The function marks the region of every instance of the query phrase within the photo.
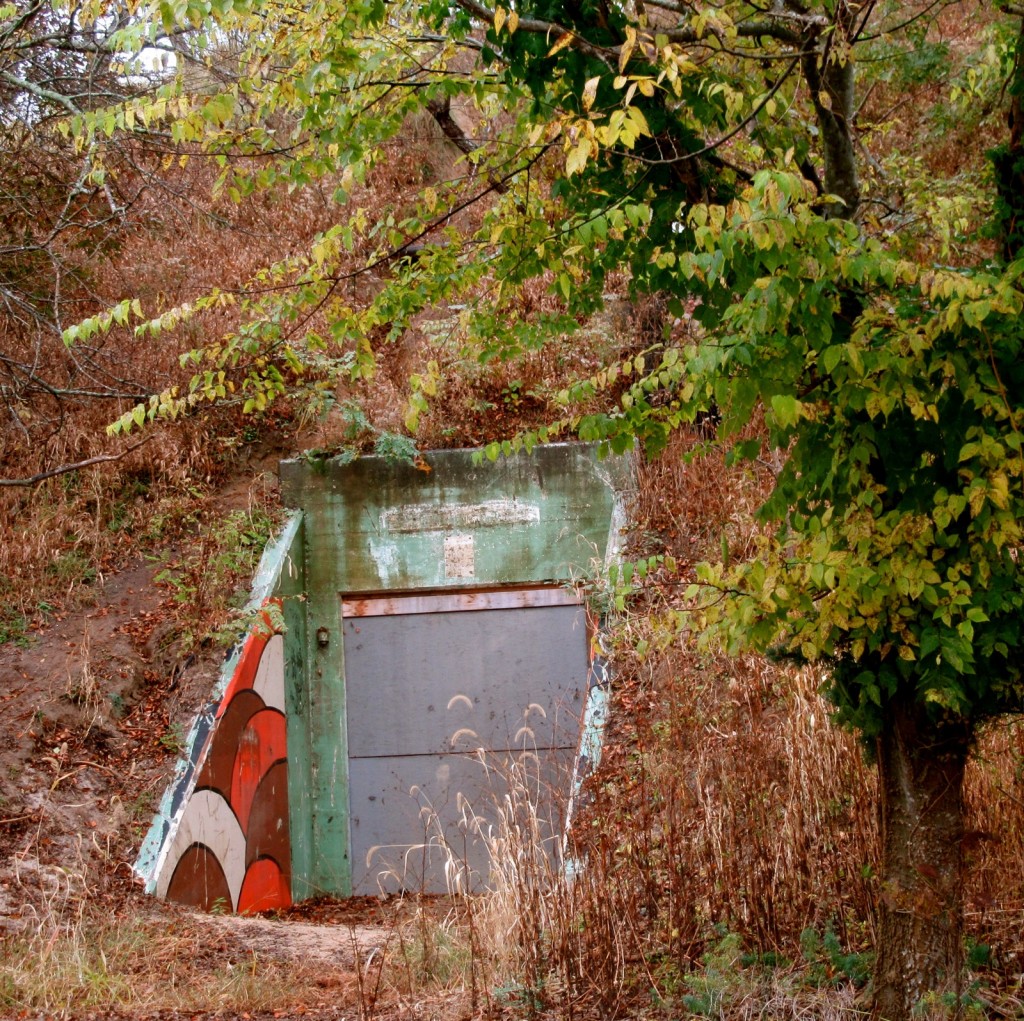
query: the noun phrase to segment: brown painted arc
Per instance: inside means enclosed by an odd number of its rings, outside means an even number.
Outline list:
[[[287,762],[281,759],[269,768],[255,792],[249,815],[246,845],[246,869],[259,858],[270,858],[276,862],[287,882],[290,877],[290,850],[287,769]]]
[[[205,845],[197,843],[192,845],[180,856],[167,890],[167,900],[208,911],[218,908],[230,910],[233,906],[229,885],[222,867],[215,854]]]
[[[249,721],[256,713],[265,708],[263,699],[249,688],[237,693],[231,701],[213,732],[210,749],[197,781],[197,787],[214,789],[230,802],[235,764],[240,738]]]

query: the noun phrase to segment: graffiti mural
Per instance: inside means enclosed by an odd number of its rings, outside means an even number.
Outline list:
[[[291,903],[291,889],[284,680],[284,637],[268,628],[269,616],[247,636],[225,690],[213,713],[198,725],[187,772],[178,786],[180,794],[174,823],[167,826],[155,875],[155,892],[162,897],[206,910],[253,912],[285,907]]]

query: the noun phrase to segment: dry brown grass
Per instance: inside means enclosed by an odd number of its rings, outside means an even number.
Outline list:
[[[155,1011],[240,1013],[244,1012],[300,1009],[326,1003],[339,1006],[352,1005],[356,995],[346,968],[333,968],[322,963],[302,963],[257,952],[237,940],[223,938],[212,944],[205,929],[195,927],[184,914],[172,919],[142,915],[134,907],[114,915],[89,909],[82,900],[38,921],[32,934],[0,937],[0,1013],[17,1012],[17,1016],[76,1017],[92,1010],[134,1016]]]
[[[868,953],[873,945],[873,903],[879,891],[874,871],[878,856],[876,776],[853,736],[833,728],[819,670],[786,668],[753,655],[731,658],[700,650],[695,636],[679,626],[686,618],[673,578],[656,577],[625,624],[617,658],[616,712],[604,764],[592,787],[593,802],[576,833],[587,864],[578,908],[583,932],[580,969],[605,1009],[620,1009],[644,992],[670,1007],[695,988],[684,976],[706,974],[723,932],[735,933],[748,954],[770,952],[799,964],[798,988],[824,967],[827,983],[844,979],[843,967],[868,964],[842,955]],[[1024,730],[1019,721],[1001,721],[984,729],[968,778],[968,919],[971,941],[992,947],[973,956],[983,994],[1011,1008],[1016,1001],[1024,868]],[[638,552],[665,547],[685,564],[729,549],[731,556],[751,555],[757,527],[751,516],[771,480],[772,464],[726,469],[717,450],[684,461],[687,438],[679,435],[660,460],[639,465],[634,540]],[[732,1005],[721,1016],[749,1016],[750,1004],[738,964],[732,968]],[[758,1010],[774,1015],[771,989],[761,988]],[[821,950],[820,938],[831,931],[843,954]],[[819,939],[816,963],[807,949],[810,931]]]
[[[577,819],[569,854],[580,867],[567,874],[559,860],[541,851],[531,785],[509,777],[508,811],[490,837],[492,891],[477,897],[457,896],[441,921],[422,911],[392,940],[374,986],[408,1003],[444,992],[475,1009],[497,1009],[521,1016],[672,1016],[689,1013],[726,1018],[851,1018],[863,1016],[856,989],[821,942],[828,930],[845,949],[862,950],[871,940],[865,921],[873,882],[863,866],[874,852],[875,829],[863,811],[873,783],[851,739],[831,729],[809,672],[790,677],[754,658],[739,661],[682,655],[680,644],[648,664],[647,682],[619,684],[617,723],[585,811]]]
[[[1020,921],[1024,918],[1024,726],[1019,719],[993,721],[982,730],[974,757],[968,766],[965,793],[968,812],[965,848],[968,864],[969,902],[968,917],[970,929],[980,941],[999,945],[998,954],[1004,967],[1024,959]]]
[[[757,656],[729,657],[700,649],[694,635],[680,627],[680,586],[661,573],[612,632],[616,667],[614,710],[601,769],[589,784],[589,801],[574,822],[572,857],[586,866],[570,881],[551,864],[525,872],[518,868],[520,839],[495,844],[497,890],[472,908],[476,950],[506,1002],[525,1012],[552,1010],[560,1016],[695,1013],[724,1018],[850,1018],[866,1016],[862,995],[874,939],[873,907],[878,891],[877,778],[854,737],[833,727],[819,669],[785,667]],[[967,899],[972,975],[979,997],[1007,1015],[1019,1013],[1024,861],[1024,728],[1019,721],[1001,721],[984,730],[968,776]],[[716,555],[724,537],[732,550],[751,550],[752,518],[771,465],[726,470],[717,452],[682,462],[682,436],[660,460],[640,466],[633,543],[691,553],[691,559]],[[927,1016],[944,1016],[939,1004]]]
[[[176,523],[185,526],[212,486],[223,480],[248,453],[290,425],[289,408],[245,422],[236,407],[206,410],[176,423],[151,428],[142,446],[124,453],[140,437],[108,438],[105,428],[143,396],[189,380],[177,359],[182,349],[217,338],[237,322],[237,309],[213,311],[183,326],[176,335],[140,337],[125,327],[66,348],[55,323],[14,315],[6,308],[0,320],[6,386],[0,386],[6,423],[0,433],[4,479],[23,479],[102,455],[125,455],[121,459],[63,474],[31,487],[0,488],[0,639],[15,636],[49,610],[75,606],[94,579],[174,537]],[[154,315],[196,297],[215,283],[227,288],[244,285],[258,266],[287,246],[300,244],[327,224],[325,199],[314,190],[293,200],[287,219],[280,216],[279,195],[261,196],[234,208],[202,197],[213,179],[215,169],[195,159],[183,165],[141,150],[135,153],[135,169],[125,167],[119,184],[135,197],[116,232],[98,246],[60,252],[66,264],[80,271],[77,289],[67,294],[61,327],[131,295],[139,295],[145,313]]]
[[[242,417],[240,400],[149,429],[145,444],[121,458],[24,488],[0,488],[0,641],[19,636],[51,610],[71,607],[88,594],[90,579],[191,530],[190,521],[214,487],[254,455],[300,448],[298,407],[282,401],[266,414]],[[63,327],[129,296],[139,296],[145,314],[155,316],[215,288],[244,290],[262,266],[306,249],[313,237],[345,213],[331,202],[332,181],[287,195],[271,191],[236,204],[209,194],[218,169],[197,158],[183,162],[139,149],[118,180],[134,200],[117,230],[78,252],[71,238],[60,258],[81,273],[77,290],[63,296]],[[121,455],[139,436],[108,438],[105,428],[144,395],[187,384],[193,368],[178,364],[181,352],[216,341],[238,325],[241,306],[232,304],[207,311],[161,335],[138,336],[122,326],[66,349],[54,323],[0,314],[0,353],[6,359],[0,393],[5,424],[0,431],[2,478],[21,479],[101,455]],[[451,156],[436,139],[414,132],[392,152],[354,201],[374,211],[409,189],[413,176],[436,164],[438,173],[448,170]],[[385,427],[400,427],[403,394],[395,392],[376,403]],[[364,300],[374,284],[358,277],[350,298]],[[296,325],[324,329],[323,314]],[[369,249],[352,252],[350,268],[357,267]],[[329,448],[340,439],[329,431],[319,438]],[[249,366],[244,357],[235,370],[240,380]],[[29,368],[8,370],[12,362]]]
[[[787,673],[755,657],[730,659],[693,653],[680,645],[659,656],[648,681],[623,692],[630,721],[613,749],[592,809],[597,845],[583,844],[605,862],[620,889],[618,910],[680,965],[698,959],[718,923],[743,936],[755,947],[792,954],[804,929],[834,922],[849,942],[861,946],[865,933],[846,931],[866,917],[872,886],[863,869],[875,858],[875,827],[869,807],[874,783],[850,738],[832,729],[810,671]],[[625,847],[617,839],[621,829],[631,834]]]
[[[724,547],[734,561],[747,559],[755,553],[754,541],[759,530],[753,516],[767,496],[780,465],[776,457],[726,468],[723,449],[709,443],[714,433],[714,422],[674,431],[664,451],[655,458],[638,462],[636,492],[630,515],[634,546],[640,556],[652,551],[670,553],[684,565],[720,557]],[[758,413],[739,438],[757,437],[764,424]]]

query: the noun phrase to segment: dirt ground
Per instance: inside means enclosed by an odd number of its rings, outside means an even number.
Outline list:
[[[164,592],[153,585],[154,567],[138,564],[118,574],[98,580],[83,607],[56,619],[21,645],[10,642],[0,647],[0,846],[4,858],[0,883],[0,913],[8,929],[25,916],[33,890],[42,890],[48,869],[76,867],[85,875],[101,877],[100,889],[124,884],[100,866],[121,858],[126,864],[173,765],[177,748],[175,738],[199,692],[213,683],[215,664],[180,664],[167,643],[171,619]]]
[[[255,918],[203,915],[159,903],[144,894],[132,865],[197,709],[213,688],[224,651],[211,648],[183,657],[175,642],[174,606],[165,590],[154,584],[155,565],[140,561],[119,573],[95,579],[77,609],[56,616],[24,643],[0,646],[0,955],[37,955],[42,963],[62,945],[122,921],[154,937],[141,945],[129,970],[137,970],[147,989],[127,1011],[120,1009],[126,995],[92,998],[36,1012],[0,985],[0,1017],[286,1018],[291,1017],[357,1018],[366,1008],[365,976],[396,930],[399,908],[374,901],[299,906],[291,917]],[[281,978],[279,1001],[260,1009],[269,994],[218,996],[216,984],[242,967]],[[162,1006],[183,1000],[160,990],[160,974],[200,988],[185,1010]],[[211,988],[207,1003],[200,994],[204,982]]]

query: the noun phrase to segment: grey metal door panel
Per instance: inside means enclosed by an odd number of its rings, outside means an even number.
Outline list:
[[[346,618],[344,646],[349,752],[352,758],[466,751],[480,746],[496,749],[506,748],[576,746],[586,693],[588,669],[588,639],[584,610],[577,605]]]
[[[455,875],[462,875],[462,889],[479,889],[488,883],[490,856],[485,836],[509,835],[543,849],[554,867],[557,861],[575,749],[555,749],[538,756],[505,751],[481,757],[455,754],[361,758],[350,760],[353,892],[357,894],[395,893],[401,890],[445,892]],[[498,814],[503,811],[517,820],[517,826],[501,828]]]

